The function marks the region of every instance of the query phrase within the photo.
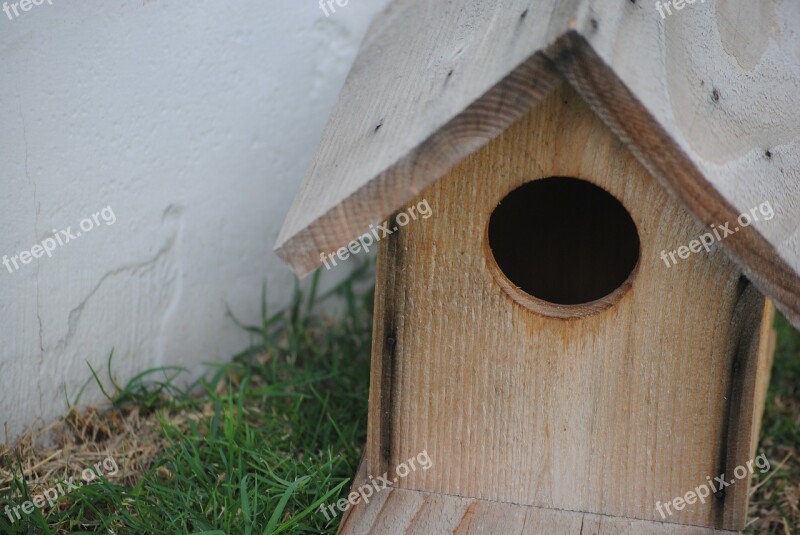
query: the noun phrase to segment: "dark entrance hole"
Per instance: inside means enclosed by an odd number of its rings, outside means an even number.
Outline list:
[[[623,285],[636,267],[640,251],[640,242],[636,226],[631,216],[619,200],[603,189],[585,180],[563,177],[552,177],[526,183],[508,194],[495,209],[490,218],[488,233],[489,246],[499,269],[517,287],[534,298],[561,305],[578,305],[601,299]]]

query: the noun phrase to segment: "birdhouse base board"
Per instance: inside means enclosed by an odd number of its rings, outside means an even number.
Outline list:
[[[406,534],[432,535],[445,534],[491,534],[495,533],[529,535],[548,533],[555,534],[628,535],[735,535],[739,532],[710,528],[603,515],[512,504],[392,487],[387,487],[371,495],[367,504],[361,497],[345,511],[338,531],[338,535],[360,535],[378,533],[383,535]],[[368,482],[363,461],[351,489],[353,493]]]

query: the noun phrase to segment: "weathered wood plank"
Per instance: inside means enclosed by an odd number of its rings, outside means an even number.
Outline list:
[[[565,30],[579,0],[545,2],[530,0],[487,0],[460,2],[404,0],[393,3],[371,26],[327,126],[320,144],[278,239],[275,251],[301,275],[320,267],[319,253],[333,251],[393,212],[445,173],[449,168],[496,136],[549,92],[561,78],[539,51],[558,34],[557,29]]]
[[[721,0],[692,4],[663,20],[654,6],[645,2],[595,1],[475,0],[464,2],[431,2],[427,0],[398,0],[377,18],[361,50],[276,245],[276,251],[302,276],[319,266],[319,254],[337,249],[425,189],[465,156],[483,146],[549,92],[560,77],[544,56],[550,57],[653,175],[706,225],[724,223],[768,200],[776,213],[774,220],[744,229],[722,243],[761,291],[771,297],[796,326],[800,327],[800,51],[794,29],[800,25],[800,5],[790,0]]]
[[[737,467],[745,467],[754,458],[753,435],[759,433],[755,426],[763,409],[763,402],[757,390],[765,372],[764,366],[771,360],[765,352],[766,347],[763,339],[765,326],[769,327],[774,318],[765,299],[748,280],[742,277],[739,283],[738,297],[731,321],[731,337],[728,341],[730,354],[734,354],[726,399],[728,404],[727,422],[723,427],[725,435],[720,437],[722,453],[720,457],[721,464],[716,474],[724,474],[725,481],[735,481]],[[749,500],[749,484],[734,484],[727,488],[722,508],[716,510],[716,524],[741,527],[745,524]]]
[[[345,512],[338,531],[338,535],[406,535],[410,534],[429,535],[543,535],[734,535],[736,532],[631,519],[500,503],[396,488],[388,488],[375,495],[368,504],[360,501]],[[352,487],[353,491],[366,482],[363,466]]]
[[[777,333],[774,328],[775,308],[770,300],[766,300],[764,316],[759,335],[758,361],[754,383],[755,391],[753,405],[753,418],[751,444],[750,450],[755,457],[760,436],[761,427],[770,380],[777,340]]]
[[[757,341],[750,319],[760,319],[764,307],[741,299],[740,270],[721,250],[701,253],[668,268],[659,255],[701,235],[706,229],[664,191],[573,90],[565,85],[487,146],[464,160],[424,194],[434,214],[431,219],[405,227],[380,246],[378,269],[367,462],[370,473],[381,473],[425,449],[436,464],[432,471],[412,474],[398,484],[405,488],[543,507],[661,521],[656,505],[684,495],[736,463],[748,461],[752,414],[759,374],[748,372],[758,361],[747,352]],[[641,240],[641,257],[630,289],[610,308],[574,321],[536,314],[500,290],[484,250],[483,238],[490,213],[507,192],[530,180],[549,176],[575,176],[595,182],[621,200],[636,222]],[[729,529],[741,529],[741,518],[718,513],[742,507],[723,498],[691,505],[669,517],[672,522]],[[732,497],[747,491],[747,481],[738,481]],[[729,403],[732,381],[737,381],[735,406]],[[738,408],[733,421],[745,423],[730,429],[732,407]],[[748,370],[733,371],[737,356]],[[729,451],[725,446],[730,440],[739,445]],[[738,309],[743,319],[732,322]]]
[[[762,292],[770,296],[795,325],[800,327],[800,45],[795,30],[800,24],[800,4],[789,0],[760,2],[720,0],[688,5],[663,19],[652,3],[603,0],[583,3],[573,21],[573,30],[546,53],[611,128],[660,182],[706,225],[722,224],[768,201],[774,207],[774,219],[743,228],[722,243]]]

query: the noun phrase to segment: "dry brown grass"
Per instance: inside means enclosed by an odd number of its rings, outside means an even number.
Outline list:
[[[143,418],[137,406],[101,410],[93,407],[82,411],[72,409],[61,419],[41,428],[34,428],[20,436],[13,445],[0,445],[0,493],[13,488],[15,475],[23,474],[32,495],[72,477],[80,477],[82,471],[109,457],[114,459],[119,469],[115,482],[124,485],[135,485],[145,470],[151,466],[153,459],[164,449],[166,440],[160,429],[159,418],[169,418],[174,425],[179,426],[185,415],[153,412]]]

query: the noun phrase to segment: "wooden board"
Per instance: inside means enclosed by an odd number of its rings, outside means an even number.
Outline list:
[[[413,473],[398,483],[402,488],[526,505],[661,522],[655,503],[669,501],[750,460],[753,415],[759,413],[757,387],[765,361],[752,349],[760,347],[758,336],[763,306],[738,267],[719,249],[693,256],[668,269],[658,254],[685,244],[705,231],[646,171],[573,90],[565,86],[546,97],[539,106],[474,155],[468,157],[420,197],[428,201],[434,216],[407,226],[380,244],[378,267],[367,458],[369,473],[383,473],[425,449],[436,465],[431,471]],[[548,176],[576,176],[598,184],[622,201],[638,226],[642,255],[630,289],[611,308],[580,319],[564,320],[534,313],[500,289],[485,253],[483,238],[490,213],[507,193],[527,181]],[[668,519],[673,522],[725,529],[740,529],[748,482],[740,480],[727,497],[689,506]]]
[[[774,351],[774,308],[749,282],[743,286],[731,319],[731,337],[728,341],[729,351],[733,355],[731,379],[726,397],[728,401],[727,422],[723,423],[727,436],[723,441],[725,461],[724,470],[727,479],[734,479],[736,467],[757,456],[756,448]],[[735,485],[728,486],[725,498],[726,507],[717,509],[715,523],[719,525],[736,526],[745,526],[750,494],[749,485]]]
[[[777,341],[777,333],[774,327],[775,309],[771,301],[765,301],[764,317],[758,339],[759,343],[758,352],[758,363],[754,383],[753,416],[752,433],[750,450],[756,454],[761,432],[761,427],[770,380]]]
[[[338,533],[342,535],[448,535],[542,535],[733,535],[737,532],[630,519],[493,502],[390,487],[378,493],[367,503],[360,500],[345,512]],[[353,492],[367,480],[362,467],[352,487]]]
[[[551,29],[565,30],[579,0],[560,0],[556,3],[528,0],[450,2],[403,0],[392,3],[374,22],[366,36],[299,191],[278,238],[275,251],[299,274],[306,274],[320,266],[320,253],[333,251],[387,216],[435,181],[456,163],[488,142],[529,109],[562,79],[540,52],[559,34],[550,35]]]
[[[651,2],[622,2],[603,0],[582,4],[573,22],[573,30],[546,52],[611,128],[660,182],[706,225],[735,221],[740,214],[769,201],[775,213],[774,219],[741,229],[722,243],[762,292],[770,296],[796,327],[800,328],[800,33],[800,3],[789,0],[777,1],[720,0],[689,4],[663,19]]]
[[[769,200],[777,213],[772,221],[745,230],[723,243],[761,291],[772,297],[795,325],[800,328],[800,45],[794,28],[800,26],[800,5],[792,0],[721,0],[692,4],[663,21],[652,3],[578,0],[475,0],[463,2],[433,2],[426,0],[397,0],[374,21],[276,244],[276,251],[301,276],[320,266],[319,254],[332,252],[390,214],[508,126],[552,89],[561,74],[568,77],[606,122],[662,184],[706,225],[723,223]]]

